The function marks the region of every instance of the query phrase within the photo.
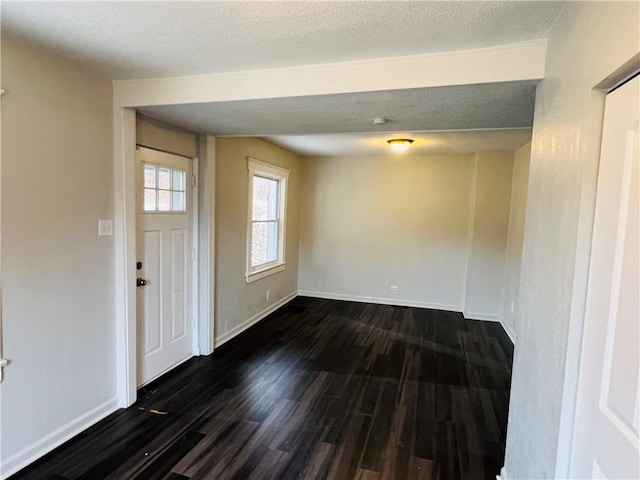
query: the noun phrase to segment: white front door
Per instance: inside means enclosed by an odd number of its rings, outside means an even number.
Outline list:
[[[640,97],[640,76],[607,95],[598,183],[589,278],[571,462],[571,478],[616,479],[640,479],[639,418],[640,273],[639,236],[640,202],[639,143]]]
[[[191,159],[138,146],[136,152],[137,174],[137,323],[137,382],[139,386],[150,381],[192,356],[193,347],[192,312],[192,225],[190,185],[191,175]]]

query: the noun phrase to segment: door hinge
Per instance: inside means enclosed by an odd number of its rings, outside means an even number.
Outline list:
[[[3,368],[7,366],[8,364],[8,360],[3,358],[0,358],[0,368]]]
[[[191,186],[195,188],[197,185],[196,177],[197,176],[193,175],[191,177]]]
[[[196,252],[195,248],[192,248],[191,256],[192,260],[195,260],[196,258]]]

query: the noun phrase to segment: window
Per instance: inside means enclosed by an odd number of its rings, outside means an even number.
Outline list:
[[[186,212],[186,171],[157,166],[143,163],[144,175],[144,195],[143,208],[144,212]]]
[[[248,197],[248,225],[247,266],[246,279],[248,283],[285,269],[284,246],[286,211],[286,190],[289,171],[251,158],[247,158],[249,174]]]

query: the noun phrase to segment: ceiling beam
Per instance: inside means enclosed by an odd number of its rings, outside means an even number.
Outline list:
[[[546,39],[470,50],[357,61],[264,70],[165,78],[114,81],[114,107],[133,107],[198,103],[363,92],[529,80],[541,80],[544,76]]]

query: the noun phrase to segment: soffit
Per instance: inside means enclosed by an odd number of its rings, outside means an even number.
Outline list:
[[[205,103],[143,107],[138,109],[146,114],[195,131],[221,135],[246,135],[327,134],[367,132],[523,128],[532,127],[536,85],[534,81],[496,83],[358,93]],[[373,125],[372,120],[376,117],[382,117],[388,120],[384,125]]]

